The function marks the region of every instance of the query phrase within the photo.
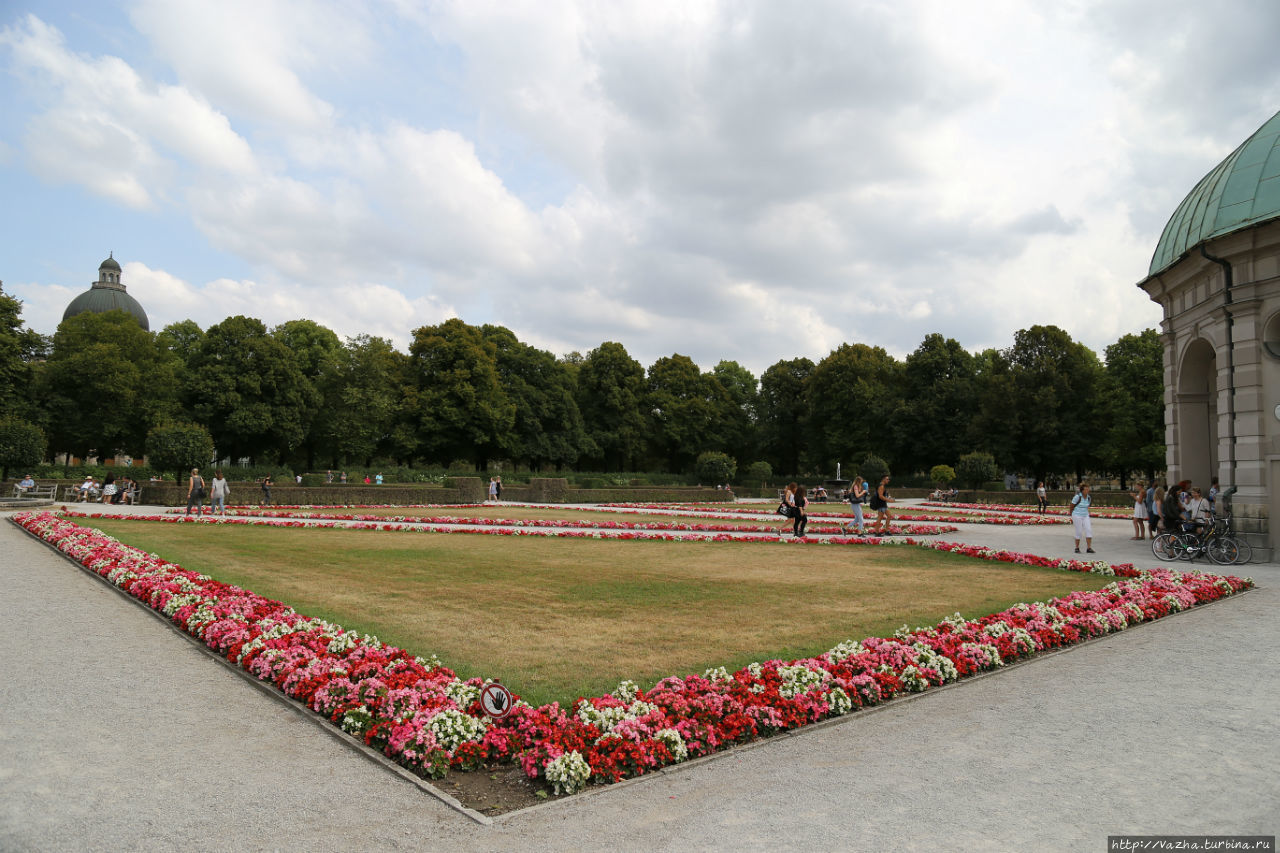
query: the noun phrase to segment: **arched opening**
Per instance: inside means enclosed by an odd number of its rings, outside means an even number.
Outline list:
[[[1216,354],[1211,344],[1203,339],[1197,339],[1190,344],[1184,353],[1178,374],[1175,398],[1178,422],[1178,467],[1182,477],[1206,488],[1219,469]]]

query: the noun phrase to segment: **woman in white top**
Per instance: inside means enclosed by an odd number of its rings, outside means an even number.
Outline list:
[[[1130,540],[1145,540],[1145,524],[1148,514],[1145,502],[1145,493],[1139,483],[1131,493],[1131,497],[1134,501],[1133,523],[1135,535]]]
[[[220,515],[225,516],[225,510],[226,500],[229,495],[229,484],[225,479],[221,470],[217,469],[211,483],[211,512],[216,512]]]
[[[1091,487],[1087,484],[1081,484],[1079,492],[1071,499],[1071,519],[1073,523],[1075,538],[1075,553],[1080,553],[1080,541],[1083,537],[1086,541],[1087,553],[1095,553],[1092,547],[1092,530],[1089,510],[1091,503],[1090,491]]]
[[[1037,485],[1036,493],[1037,497],[1039,512],[1041,515],[1045,514],[1048,505],[1047,492],[1043,481],[1039,481]]]
[[[1200,488],[1192,488],[1191,493],[1191,498],[1186,505],[1186,517],[1189,529],[1197,533],[1202,532],[1212,516],[1209,502],[1204,498]]]

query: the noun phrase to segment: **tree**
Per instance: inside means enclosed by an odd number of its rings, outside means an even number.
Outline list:
[[[707,451],[700,454],[696,459],[695,470],[701,481],[705,483],[728,484],[736,474],[738,464],[734,458],[725,453],[717,451]]]
[[[892,417],[894,442],[894,460],[899,467],[909,470],[921,470],[928,464],[939,459],[955,459],[969,446],[966,442],[969,424],[976,410],[975,367],[974,358],[954,339],[945,339],[939,334],[929,334],[905,360],[901,373],[900,402]]]
[[[183,472],[210,464],[214,451],[214,442],[207,429],[197,424],[184,422],[171,422],[153,428],[148,434],[146,440],[146,450],[149,465],[156,470],[174,473],[177,480],[181,482]]]
[[[642,409],[642,398],[645,392],[645,369],[628,354],[622,343],[606,342],[589,352],[578,368],[577,400],[587,434],[595,451],[595,458],[606,471],[629,469],[644,447],[646,424]]]
[[[722,360],[711,370],[711,378],[723,388],[727,405],[719,415],[720,425],[717,430],[723,439],[723,447],[737,458],[749,458],[755,454],[757,446],[757,412],[759,396],[759,382],[752,372],[735,361]]]
[[[772,478],[773,473],[772,468],[767,461],[757,461],[748,466],[746,474],[746,478],[747,482],[752,483],[759,482],[763,488],[767,481]]]
[[[1014,344],[1003,354],[1010,367],[1012,395],[1000,404],[1000,411],[1014,418],[1017,424],[1013,445],[1013,462],[1018,469],[1032,473],[1038,481],[1046,478],[1049,472],[1074,471],[1078,480],[1085,470],[1099,463],[1099,437],[1102,433],[1098,394],[1102,371],[1096,355],[1082,344],[1073,341],[1066,332],[1056,326],[1034,326],[1016,333]]]
[[[956,471],[950,466],[943,464],[932,466],[929,474],[930,480],[936,484],[939,488],[945,487],[957,478]]]
[[[723,418],[733,405],[723,386],[710,375],[704,375],[688,356],[676,354],[660,358],[649,368],[643,405],[649,424],[649,442],[651,450],[673,471],[688,471],[698,453],[724,446]]]
[[[408,357],[395,350],[391,342],[382,338],[362,335],[349,339],[337,357],[336,381],[322,405],[323,414],[317,418],[322,433],[317,442],[331,453],[330,466],[337,467],[342,460],[355,459],[367,468],[380,451],[392,452],[402,459],[413,456],[416,446],[415,431],[405,425],[404,431],[399,431],[401,410],[402,388],[407,376]]]
[[[1102,442],[1102,454],[1107,468],[1120,476],[1122,489],[1128,474],[1133,471],[1144,471],[1149,479],[1154,479],[1156,470],[1164,468],[1166,448],[1164,430],[1163,379],[1163,351],[1158,332],[1148,328],[1141,333],[1124,335],[1105,349],[1105,375],[1101,390],[1101,404],[1107,429]]]
[[[779,361],[766,370],[761,376],[758,406],[759,435],[762,449],[777,471],[793,475],[799,474],[802,460],[807,454],[806,434],[809,416],[806,387],[814,368],[813,361],[803,358]]]
[[[307,470],[315,471],[317,454],[323,452],[332,458],[333,448],[327,441],[333,432],[329,424],[340,401],[341,389],[338,374],[339,364],[343,350],[342,343],[333,331],[310,320],[300,319],[282,323],[271,331],[272,336],[283,344],[294,356],[300,371],[315,391],[316,404],[304,413],[304,437],[301,444]]]
[[[867,454],[858,467],[858,472],[867,482],[873,491],[883,477],[891,473],[887,462],[880,457],[873,454]]]
[[[5,294],[0,287],[0,411],[15,413],[20,412],[33,418],[36,414],[29,400],[33,376],[32,363],[47,356],[49,342],[44,337],[25,327],[21,318],[22,301]]]
[[[984,484],[995,479],[999,476],[1000,470],[991,454],[983,452],[973,452],[960,457],[955,467],[955,475],[959,480],[975,490],[981,489]]]
[[[891,426],[891,414],[898,408],[899,382],[902,366],[882,348],[858,344],[842,344],[815,367],[808,383],[810,453],[824,466],[835,467],[836,460],[854,458],[870,452],[885,457],[893,452],[895,443]]]
[[[51,355],[39,373],[38,386],[49,417],[50,437],[54,449],[82,456],[110,457],[119,452],[142,456],[147,432],[153,424],[170,419],[177,411],[177,381],[179,362],[175,355],[158,345],[154,335],[141,327],[133,316],[119,309],[102,313],[83,313],[63,320],[56,331]]]
[[[486,325],[482,328],[483,336],[495,346],[499,381],[515,408],[515,422],[503,450],[510,458],[524,462],[533,470],[547,464],[559,467],[575,463],[588,441],[579,409],[574,396],[573,368],[556,360],[552,354],[520,342],[511,331],[502,326]]]
[[[515,422],[515,409],[499,381],[495,344],[485,339],[480,329],[453,318],[440,325],[416,329],[410,349],[410,373],[411,381],[409,409],[416,423],[419,448],[438,463],[461,458],[469,459],[481,470],[514,441],[511,432]]]
[[[44,459],[47,444],[44,432],[37,425],[15,417],[7,416],[0,419],[0,479],[8,479],[10,469],[32,468]]]
[[[319,402],[318,394],[299,368],[296,358],[283,343],[269,335],[261,320],[235,315],[209,328],[192,358],[182,393],[188,410],[208,429],[220,456],[255,458],[272,452],[279,461],[302,445],[311,413]]]
[[[1015,445],[1022,415],[1011,402],[1014,397],[1014,381],[1008,359],[997,349],[988,349],[975,356],[974,395],[976,400],[966,435],[966,446],[991,453],[999,465],[1006,468],[1015,467]]]
[[[157,334],[157,341],[159,345],[177,355],[184,365],[188,364],[204,340],[205,334],[195,322],[189,319],[169,324]]]

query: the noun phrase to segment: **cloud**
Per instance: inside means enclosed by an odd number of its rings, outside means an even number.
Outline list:
[[[232,130],[227,119],[202,100],[182,88],[145,82],[127,63],[116,57],[89,58],[67,50],[62,33],[30,14],[20,24],[0,31],[0,43],[9,47],[18,73],[46,93],[48,108],[27,123],[25,145],[32,170],[48,180],[78,184],[132,208],[149,208],[169,191],[181,166],[245,175],[256,168],[250,146]]]
[[[139,0],[129,12],[137,29],[149,38],[153,49],[172,66],[185,86],[218,103],[233,114],[269,124],[286,125],[302,131],[316,132],[329,126],[334,118],[335,108],[310,90],[303,82],[294,66],[309,67],[346,62],[369,46],[357,12],[348,4],[341,7],[318,0],[297,3],[284,0],[223,0],[215,4],[193,0]]]

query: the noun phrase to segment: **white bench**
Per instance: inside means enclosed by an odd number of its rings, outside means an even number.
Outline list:
[[[50,500],[56,500],[56,484],[51,484],[45,485],[37,484],[27,489],[23,489],[15,483],[14,488],[14,498],[46,498]]]

